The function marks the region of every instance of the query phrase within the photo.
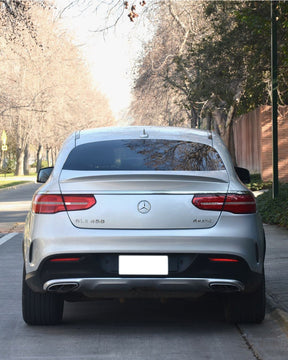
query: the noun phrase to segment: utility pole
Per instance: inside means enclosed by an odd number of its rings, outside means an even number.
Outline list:
[[[272,125],[273,153],[273,180],[272,193],[273,199],[277,198],[279,191],[278,168],[278,84],[277,75],[278,71],[277,66],[277,9],[278,1],[271,0],[271,59],[272,93]]]

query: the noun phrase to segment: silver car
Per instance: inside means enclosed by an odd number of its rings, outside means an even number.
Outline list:
[[[41,169],[38,175],[38,181],[44,183],[34,195],[31,210],[27,217],[23,244],[24,262],[23,287],[23,317],[26,323],[33,325],[57,324],[62,320],[64,301],[103,298],[190,298],[213,292],[221,292],[227,300],[225,310],[227,320],[234,322],[261,322],[265,315],[265,283],[264,272],[265,238],[261,220],[258,215],[254,196],[242,183],[249,181],[249,173],[246,169],[234,168],[227,150],[219,136],[212,132],[192,129],[151,127],[126,127],[122,128],[102,128],[76,132],[66,140],[59,154],[54,168]]]

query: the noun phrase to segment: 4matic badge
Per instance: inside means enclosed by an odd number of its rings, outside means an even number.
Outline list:
[[[195,224],[196,223],[200,224],[198,223],[205,224],[212,224],[212,219],[208,218],[201,219],[199,218],[195,218],[191,221]]]

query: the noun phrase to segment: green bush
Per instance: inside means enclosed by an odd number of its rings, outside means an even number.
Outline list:
[[[288,228],[288,184],[284,184],[279,186],[279,195],[276,199],[272,199],[272,190],[269,190],[261,195],[257,197],[257,201],[258,209],[262,217],[263,222],[269,224],[277,224]]]
[[[16,169],[16,162],[12,159],[8,159],[1,169],[0,168],[0,172],[1,174],[14,173]]]
[[[49,166],[49,165],[47,160],[42,160],[41,164],[41,168],[44,168]]]
[[[41,164],[41,168],[47,167],[49,166],[47,160],[42,160]],[[37,161],[35,161],[29,166],[32,168],[36,168],[37,166]]]
[[[248,184],[248,188],[253,191],[263,190],[266,189],[270,189],[272,186],[272,182],[263,182],[260,174],[251,174],[251,182],[252,183]]]

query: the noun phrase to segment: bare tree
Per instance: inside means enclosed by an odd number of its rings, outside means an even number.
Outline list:
[[[156,124],[185,126],[194,127],[198,126],[198,109],[201,104],[198,99],[192,96],[191,85],[197,75],[190,64],[185,64],[183,57],[187,50],[188,45],[192,40],[195,44],[201,41],[210,30],[205,21],[203,10],[203,1],[194,2],[186,1],[177,2],[169,0],[158,5],[158,11],[153,11],[154,21],[158,26],[153,39],[146,47],[145,55],[138,65],[138,77],[135,83],[134,92],[134,100],[131,110],[136,123],[149,121]],[[179,69],[180,65],[186,77],[183,82],[183,75],[179,78]],[[144,102],[149,102],[149,106]]]
[[[27,15],[33,25],[33,31],[38,37],[31,36],[31,29],[24,26],[20,29],[6,27],[7,19],[7,12],[1,13],[0,32],[1,51],[0,55],[2,66],[0,70],[1,83],[0,88],[0,127],[7,130],[9,141],[9,149],[15,151],[17,164],[16,173],[21,175],[24,170],[24,159],[28,159],[27,153],[29,148],[38,153],[38,164],[40,164],[41,149],[46,150],[49,154],[53,154],[51,162],[55,160],[56,153],[65,137],[75,129],[108,125],[113,124],[114,120],[106,98],[93,86],[91,76],[77,49],[67,35],[62,31],[53,17],[50,8],[41,6],[34,2],[27,11]],[[14,146],[10,146],[13,142]]]
[[[234,53],[230,50],[236,46],[226,37],[224,32],[216,31],[218,25],[226,27],[233,35],[233,30],[237,25],[235,17],[231,16],[229,5],[221,12],[218,3],[206,1],[180,1],[167,0],[161,4],[160,10],[153,15],[157,18],[153,21],[159,25],[154,37],[148,46],[144,56],[138,67],[138,76],[135,82],[134,93],[134,100],[131,110],[136,122],[147,121],[156,123],[163,123],[163,117],[166,125],[174,124],[187,126],[212,128],[220,134],[233,156],[232,125],[241,99],[244,93],[247,76],[247,67],[240,51]],[[208,15],[207,9],[209,5],[216,8],[218,18],[211,20]],[[234,3],[234,10],[243,5]],[[165,100],[169,98],[169,107]]]

